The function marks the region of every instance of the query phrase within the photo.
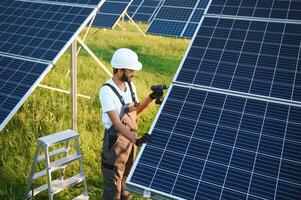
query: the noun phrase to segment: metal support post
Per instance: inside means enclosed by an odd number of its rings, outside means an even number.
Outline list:
[[[70,68],[71,74],[71,98],[72,102],[71,106],[72,112],[72,129],[75,131],[77,131],[77,43],[75,39],[72,43],[71,48],[71,70]]]
[[[112,74],[106,67],[98,58],[98,57],[94,55],[94,54],[84,42],[78,37],[76,39],[79,43],[91,56],[97,63],[98,64],[102,67],[105,72],[111,77],[113,76]]]
[[[96,13],[91,20],[88,27],[86,32],[83,38],[83,40],[84,42],[86,38],[88,33],[89,33],[91,26],[93,23],[96,16]],[[77,52],[77,56],[78,55],[81,49],[81,47],[79,47]]]
[[[124,27],[124,16],[126,15],[122,15],[122,27]],[[122,34],[121,32],[122,36],[122,41],[124,38],[124,32],[122,28]]]
[[[116,25],[120,27],[122,30],[126,31],[128,30],[117,22]]]
[[[83,40],[84,42],[86,38],[88,33],[89,33],[91,26],[93,23],[96,16],[96,13],[91,20],[88,27],[86,32],[83,38]],[[78,55],[81,49],[81,47],[79,47],[77,51],[77,55]],[[66,78],[67,78],[70,72],[70,70],[68,70],[68,72],[66,74]]]
[[[146,35],[134,21],[125,11],[125,14],[127,17],[135,26],[140,32],[143,36],[147,36]]]
[[[44,84],[39,84],[38,87],[39,87],[55,91],[63,93],[68,94],[70,95],[70,91],[68,91],[64,90],[49,86],[43,85]],[[78,94],[77,95],[78,97],[82,97],[87,99],[91,99],[91,97],[86,95]]]

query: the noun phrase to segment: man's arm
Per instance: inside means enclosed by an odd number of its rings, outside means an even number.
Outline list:
[[[162,98],[163,94],[163,90],[158,90],[154,91],[142,102],[138,104],[137,109],[137,114],[138,114],[144,110],[152,101],[153,100],[158,98]]]
[[[116,110],[112,110],[107,112],[114,126],[117,130],[120,133],[129,140],[133,143],[135,144],[137,139],[139,139],[131,132],[130,132],[128,128],[122,123]]]
[[[148,106],[152,101],[152,99],[148,96],[144,101],[138,104],[137,109],[137,114],[141,113],[147,106],[148,108]]]

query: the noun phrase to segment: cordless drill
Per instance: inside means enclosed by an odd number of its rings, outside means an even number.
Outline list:
[[[162,93],[162,97],[157,98],[155,102],[157,104],[162,104],[163,98],[163,90],[169,89],[168,88],[168,86],[163,84],[159,85],[152,85],[151,88],[152,91],[160,93],[160,92]]]

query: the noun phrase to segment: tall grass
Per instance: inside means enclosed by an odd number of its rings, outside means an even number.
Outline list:
[[[27,182],[37,141],[37,138],[70,128],[71,126],[70,96],[68,95],[40,88],[37,88],[26,101],[0,134],[0,199],[22,199]],[[139,92],[139,98],[141,100],[149,94],[151,85],[161,83],[170,84],[187,46],[189,42],[181,39],[174,39],[148,35],[147,37],[142,36],[131,24],[127,23],[124,25],[129,31],[122,31],[117,28],[114,30],[101,30],[92,28],[87,38],[86,43],[97,56],[101,59],[104,64],[110,68],[109,62],[113,53],[117,48],[124,47],[130,48],[137,52],[143,64],[143,70],[138,73],[134,80]],[[90,199],[101,199],[103,189],[103,185],[100,167],[100,157],[103,134],[103,127],[101,123],[101,115],[100,104],[98,94],[100,86],[109,78],[105,73],[85,51],[81,50],[78,59],[78,93],[85,94],[91,96],[91,100],[78,98],[78,131],[80,135],[81,147],[84,158],[84,170],[86,174]],[[66,90],[70,90],[70,77],[65,77],[70,67],[70,54],[68,50],[60,59],[55,66],[41,83]],[[141,134],[145,132],[149,129],[158,109],[158,105],[152,103],[150,107],[140,115],[138,133]],[[71,199],[81,192],[81,186],[75,186],[70,189],[55,195],[55,199]],[[67,174],[73,174],[79,171],[77,165],[73,164],[65,170]],[[36,199],[47,199],[47,193],[45,191],[34,198]],[[45,178],[35,183],[35,187],[45,183]],[[145,30],[147,25],[139,24]],[[141,199],[139,195],[135,195],[135,199]]]

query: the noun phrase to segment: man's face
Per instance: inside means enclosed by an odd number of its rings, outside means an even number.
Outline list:
[[[120,78],[121,81],[131,81],[131,80],[135,75],[135,70],[123,69],[121,70],[122,74]]]

